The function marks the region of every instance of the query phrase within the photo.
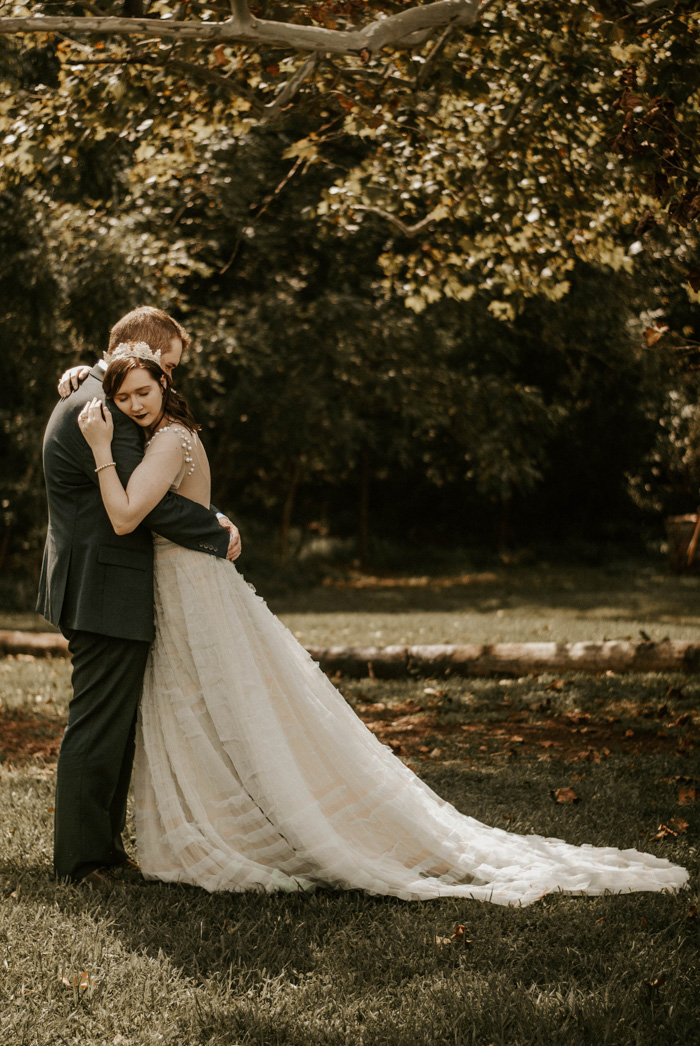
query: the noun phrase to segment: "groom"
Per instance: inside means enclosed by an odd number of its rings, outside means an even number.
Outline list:
[[[117,536],[102,504],[92,453],[78,426],[78,413],[92,397],[103,398],[102,382],[105,366],[101,361],[88,372],[76,392],[56,404],[44,435],[43,458],[48,499],[49,523],[36,608],[67,637],[72,660],[73,695],[58,760],[55,811],[54,867],[57,878],[99,886],[109,885],[113,869],[131,863],[121,842],[133,759],[136,715],[150,643],[153,638],[153,531],[185,547],[234,561],[240,553],[240,537],[233,523],[196,503],[169,491],[133,533]],[[146,341],[154,352],[160,350],[163,369],[170,377],[190,339],[181,326],[163,311],[141,306],[123,317],[110,331],[109,351],[124,341]],[[136,424],[107,401],[114,423],[112,454],[124,487],[144,454],[143,434]]]

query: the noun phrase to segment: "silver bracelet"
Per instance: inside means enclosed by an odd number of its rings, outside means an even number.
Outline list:
[[[117,467],[116,466],[116,462],[112,461],[101,465],[95,468],[95,473],[99,473],[103,469],[113,466]]]

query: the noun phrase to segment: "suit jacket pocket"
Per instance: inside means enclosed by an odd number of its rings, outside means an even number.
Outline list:
[[[110,546],[100,546],[98,554],[98,562],[106,564],[144,571],[153,571],[153,557],[143,550],[136,549],[118,548]]]

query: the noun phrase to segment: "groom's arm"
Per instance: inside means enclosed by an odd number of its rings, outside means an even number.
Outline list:
[[[168,492],[158,504],[143,520],[144,525],[169,540],[188,548],[225,558],[229,549],[229,532],[220,525],[214,513],[203,506],[173,492]],[[144,442],[139,428],[119,410],[106,403],[104,408],[111,409],[114,425],[114,430],[111,447],[117,473],[125,489],[132,473],[142,460],[144,453]],[[99,486],[99,480],[95,472],[92,452],[85,441],[85,468],[91,479]]]

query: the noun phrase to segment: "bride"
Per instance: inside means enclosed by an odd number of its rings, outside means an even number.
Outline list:
[[[558,839],[510,833],[463,815],[437,795],[369,732],[306,652],[228,561],[189,550],[155,535],[155,640],[151,649],[140,710],[134,783],[137,844],[142,873],[149,879],[185,882],[213,891],[298,891],[324,887],[354,889],[413,900],[454,895],[502,904],[528,904],[552,891],[573,894],[675,890],[687,883],[687,872],[666,860],[631,849],[570,845]],[[144,430],[148,440],[145,456],[124,489],[111,463],[112,419],[96,398],[79,415],[80,428],[94,454],[104,506],[118,535],[132,531],[169,489],[206,506],[210,500],[210,471],[198,427],[184,401],[173,392],[156,354],[144,343],[125,343],[108,356],[103,392]]]

